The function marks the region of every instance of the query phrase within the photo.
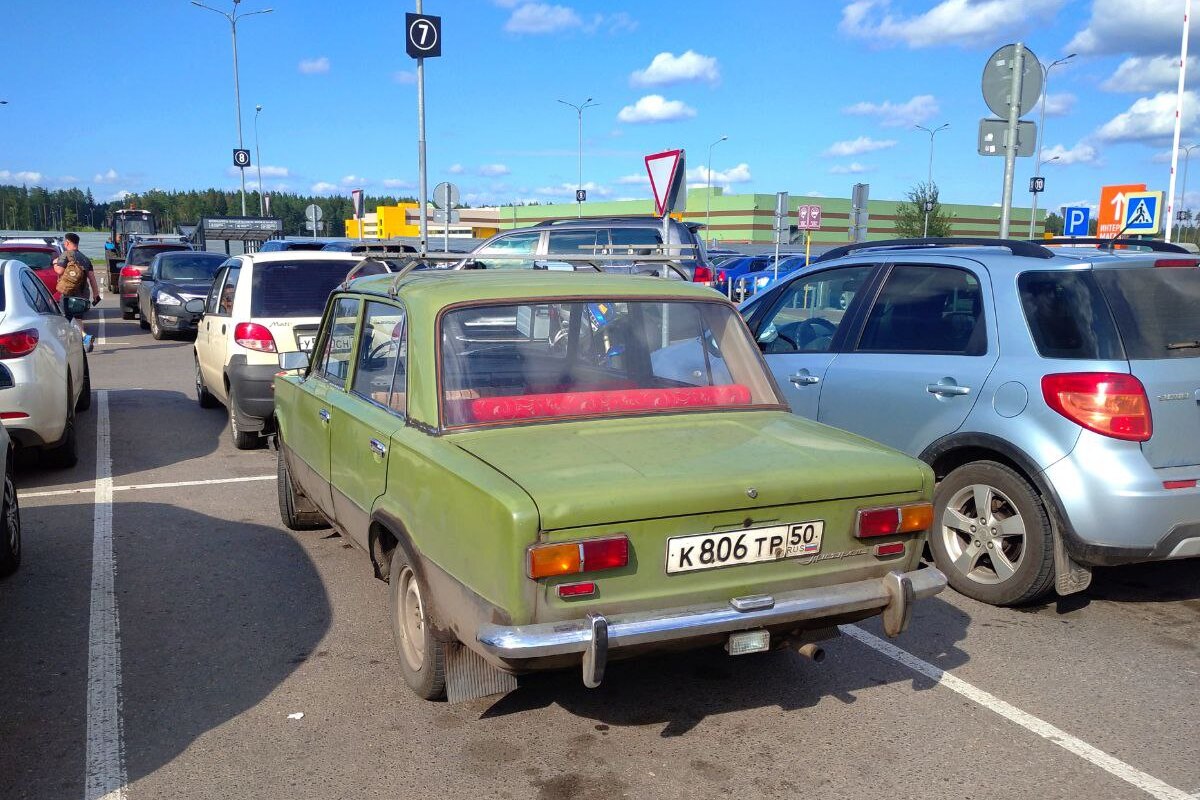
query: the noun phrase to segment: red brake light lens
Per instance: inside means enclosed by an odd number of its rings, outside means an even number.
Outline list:
[[[859,510],[855,534],[856,538],[866,538],[899,534],[917,533],[930,529],[933,521],[933,509],[930,503],[918,503],[896,507],[884,507]]]
[[[240,323],[235,327],[234,336],[235,343],[248,349],[263,352],[276,352],[276,346],[271,332],[265,327],[256,323]]]
[[[120,276],[126,278],[139,278],[143,275],[137,267],[127,266],[121,269]]]
[[[1123,373],[1095,373],[1050,374],[1042,377],[1042,393],[1048,406],[1065,417],[1087,429],[1105,436],[1128,441],[1143,442],[1151,439],[1153,427],[1147,395],[1143,386],[1136,377]]]
[[[702,283],[708,283],[712,281],[712,271],[708,266],[698,265],[694,269],[693,278],[693,282]]]
[[[1161,268],[1184,268],[1200,266],[1200,262],[1194,259],[1182,258],[1165,258],[1156,260],[1154,266]]]
[[[589,540],[582,543],[583,557],[582,571],[610,569],[623,567],[628,564],[628,539],[622,536],[613,538]]]
[[[29,328],[11,333],[0,335],[0,359],[17,358],[27,355],[35,349],[39,341],[39,334],[36,328]]]
[[[1167,490],[1185,489],[1196,488],[1198,484],[1197,479],[1189,479],[1187,480],[1171,480],[1163,481],[1163,488]]]

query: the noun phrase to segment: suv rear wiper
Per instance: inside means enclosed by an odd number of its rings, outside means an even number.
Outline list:
[[[1185,349],[1200,348],[1200,340],[1192,340],[1188,341],[1174,342],[1166,345],[1167,350],[1174,350]]]

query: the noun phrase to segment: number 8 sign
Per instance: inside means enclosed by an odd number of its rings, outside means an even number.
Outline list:
[[[415,59],[441,56],[441,39],[440,35],[441,17],[410,13],[406,13],[406,25],[407,29],[406,44],[406,51],[409,56]]]

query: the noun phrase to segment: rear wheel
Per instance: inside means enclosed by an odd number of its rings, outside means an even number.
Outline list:
[[[230,385],[227,395],[227,407],[229,415],[231,435],[236,448],[240,450],[256,449],[260,446],[261,438],[257,431],[244,431],[240,424],[235,391]]]
[[[134,310],[126,308],[122,308],[121,311],[123,320],[133,320],[137,314]]]
[[[0,508],[0,576],[9,574],[16,570],[20,563],[21,551],[21,527],[18,500],[10,464],[3,481],[3,499]]]
[[[68,380],[67,395],[67,413],[64,434],[58,443],[42,452],[42,463],[53,468],[71,468],[78,462],[77,447],[77,439],[75,421],[75,404],[73,394],[73,384]]]
[[[277,449],[277,490],[279,510],[282,522],[288,528],[296,531],[326,529],[331,527],[308,498],[298,495],[295,490],[295,486],[287,466],[281,441]]]
[[[198,357],[195,357],[195,390],[197,401],[200,407],[206,409],[216,407],[217,403],[216,399],[208,390],[204,383]]]
[[[1047,511],[1033,486],[1013,469],[995,462],[979,461],[954,469],[936,488],[934,500],[934,525],[929,542],[936,564],[947,576],[950,585],[963,594],[985,603],[1006,606],[1032,602],[1046,594],[1054,584],[1053,536]]]
[[[442,643],[434,636],[429,621],[429,591],[415,568],[415,561],[402,543],[397,545],[393,553],[390,570],[390,619],[402,675],[406,683],[419,697],[429,700],[441,699],[445,694],[445,658]]]

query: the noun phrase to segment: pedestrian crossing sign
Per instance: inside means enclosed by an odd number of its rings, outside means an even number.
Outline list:
[[[1126,194],[1125,202],[1125,217],[1123,221],[1123,229],[1125,234],[1153,235],[1160,233],[1164,206],[1164,193],[1160,191],[1145,191]]]

